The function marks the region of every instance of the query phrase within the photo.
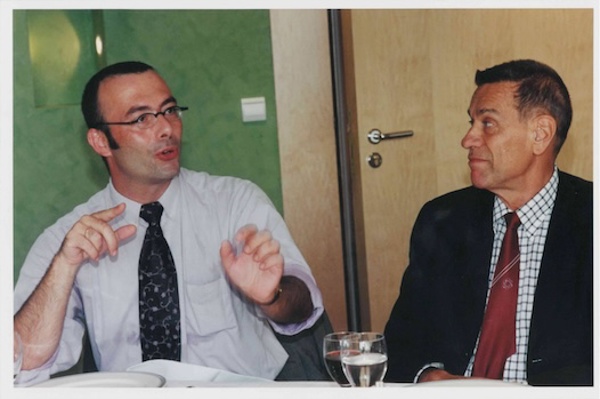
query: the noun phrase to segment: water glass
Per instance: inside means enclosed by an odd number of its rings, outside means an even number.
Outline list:
[[[383,379],[387,370],[387,349],[384,334],[373,332],[362,332],[360,333],[346,336],[342,338],[340,347],[342,368],[348,380],[352,386],[360,387],[383,386]]]
[[[342,369],[341,360],[341,343],[343,338],[356,333],[344,331],[339,332],[335,332],[325,335],[323,342],[323,356],[326,368],[331,378],[341,386],[344,387],[349,387],[351,386]]]

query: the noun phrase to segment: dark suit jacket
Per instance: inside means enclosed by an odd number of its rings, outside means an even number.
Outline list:
[[[469,187],[434,199],[423,207],[414,225],[410,246],[410,262],[403,278],[400,294],[385,329],[389,358],[386,381],[411,382],[419,369],[430,362],[442,362],[450,373],[463,375],[472,354],[483,318],[488,282],[488,274],[493,242],[492,213],[494,195],[487,191]],[[559,171],[558,192],[550,223],[535,296],[528,349],[527,367],[528,381],[530,385],[589,385],[593,384],[592,363],[593,356],[592,313],[593,288],[592,209],[592,183]]]

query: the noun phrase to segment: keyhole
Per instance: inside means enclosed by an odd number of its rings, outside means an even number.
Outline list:
[[[369,164],[372,168],[377,168],[381,166],[382,162],[382,157],[379,153],[375,152],[376,153],[372,153],[367,159],[367,160]]]

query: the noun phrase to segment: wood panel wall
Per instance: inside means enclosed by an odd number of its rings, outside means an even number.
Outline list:
[[[327,17],[326,10],[271,10],[271,22],[280,156],[285,220],[297,244],[311,267],[324,298],[325,307],[335,329],[345,329],[347,324],[346,314],[337,165]]]
[[[574,111],[574,118],[569,137],[558,159],[560,169],[593,180],[593,9],[567,9],[449,10],[412,10],[428,21],[426,35],[414,37],[431,52],[431,71],[435,112],[432,117],[436,133],[434,190],[438,195],[468,184],[469,180],[464,151],[456,139],[456,132],[465,133],[468,127],[467,106],[474,88],[473,77],[475,70],[514,58],[534,58],[553,66],[562,76],[571,93]],[[295,239],[311,266],[324,295],[326,307],[335,327],[339,329],[346,327],[340,223],[331,85],[331,79],[326,10],[271,10],[271,18],[283,194],[285,218]],[[393,292],[368,298],[373,326],[380,327],[385,321],[387,310],[397,294],[398,281],[394,281]],[[464,111],[456,113],[456,102],[464,105]],[[458,51],[464,57],[452,57]],[[378,273],[390,274],[381,269]]]

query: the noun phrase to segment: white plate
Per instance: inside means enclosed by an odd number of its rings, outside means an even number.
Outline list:
[[[224,370],[192,364],[169,360],[159,359],[151,360],[129,367],[127,371],[147,372],[163,376],[167,381],[167,386],[172,386],[179,385],[183,382],[189,385],[212,383],[241,384],[274,384],[272,380],[257,377],[238,374]],[[189,383],[194,380],[196,383]]]
[[[56,378],[34,385],[36,387],[162,387],[166,381],[162,376],[150,373],[134,372],[93,372],[66,376]]]

